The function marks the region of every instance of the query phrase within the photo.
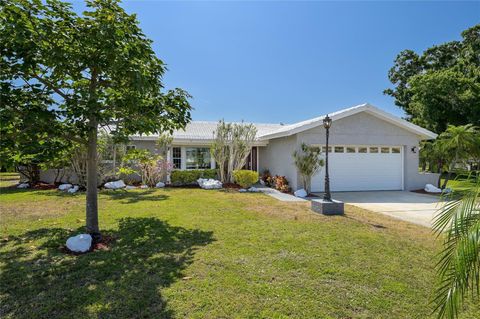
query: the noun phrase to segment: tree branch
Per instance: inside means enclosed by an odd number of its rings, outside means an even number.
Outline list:
[[[53,85],[54,84],[47,80],[46,80],[39,76],[35,74],[34,73],[33,77],[43,84],[51,89],[58,94],[63,98],[66,100],[70,99],[68,98],[70,97],[58,88]]]

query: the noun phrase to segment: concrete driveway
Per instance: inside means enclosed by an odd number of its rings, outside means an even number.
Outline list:
[[[407,191],[370,191],[368,192],[337,192],[332,194],[333,198],[343,201],[348,204],[352,205],[375,212],[383,214],[409,222],[427,227],[431,227],[433,217],[438,209],[442,207],[443,203],[439,202],[439,197],[425,194],[420,194]]]

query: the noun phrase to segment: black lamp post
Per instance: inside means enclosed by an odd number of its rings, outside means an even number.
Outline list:
[[[325,118],[323,120],[323,125],[326,131],[326,153],[325,170],[326,168],[325,175],[325,180],[324,195],[323,199],[326,201],[331,201],[330,187],[329,180],[328,162],[329,144],[329,130],[332,124],[332,120],[327,114]]]

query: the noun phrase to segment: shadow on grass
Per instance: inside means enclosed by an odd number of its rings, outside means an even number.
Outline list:
[[[158,194],[156,189],[144,189],[129,191],[121,189],[123,190],[105,190],[100,192],[100,194],[109,196],[112,200],[119,200],[125,204],[135,203],[141,201],[160,201],[165,200],[169,198],[169,196],[164,194]]]
[[[0,313],[2,317],[29,318],[84,318],[88,317],[103,318],[142,318],[146,317],[171,318],[173,313],[168,307],[162,295],[162,290],[184,276],[183,272],[192,261],[196,249],[213,242],[213,233],[176,227],[155,218],[126,218],[119,220],[119,230],[104,232],[118,239],[109,251],[98,251],[78,256],[66,255],[59,250],[68,236],[81,231],[70,232],[60,228],[40,229],[27,232],[4,243],[0,255]],[[33,249],[38,254],[32,255],[32,243],[39,246]]]
[[[105,195],[109,196],[113,200],[119,200],[121,203],[126,204],[135,203],[141,201],[160,201],[165,200],[169,198],[169,196],[164,194],[158,194],[156,189],[150,189],[127,190],[122,189],[118,190],[99,190],[99,195]],[[63,197],[70,197],[85,194],[84,192],[80,192],[72,194],[56,190],[48,190],[26,189],[18,189],[14,187],[8,187],[4,188],[0,188],[0,193],[7,194],[24,193],[31,192],[33,195]]]

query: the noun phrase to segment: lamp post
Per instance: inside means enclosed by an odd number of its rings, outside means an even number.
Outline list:
[[[323,120],[323,125],[326,131],[326,153],[325,170],[326,168],[325,175],[325,181],[324,194],[323,199],[326,201],[331,201],[330,186],[329,180],[328,161],[328,157],[329,149],[328,151],[329,145],[329,130],[332,124],[332,120],[327,114],[325,118]]]

